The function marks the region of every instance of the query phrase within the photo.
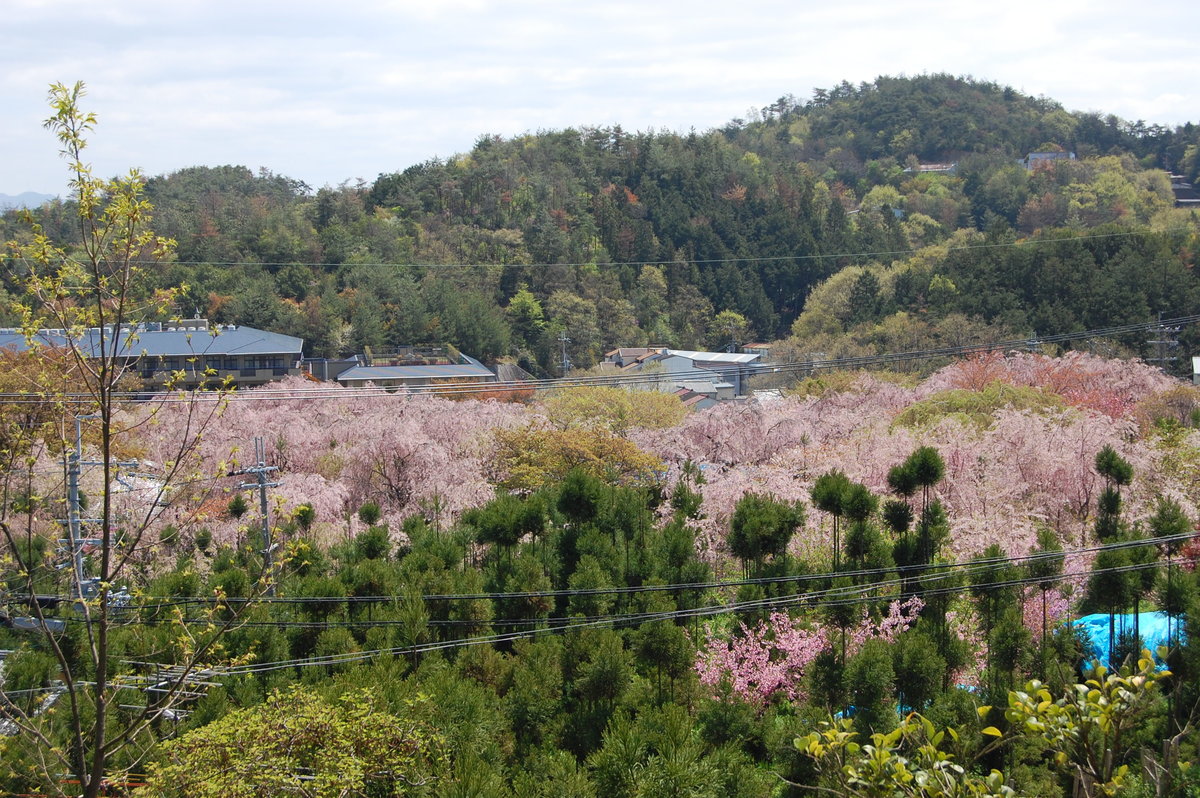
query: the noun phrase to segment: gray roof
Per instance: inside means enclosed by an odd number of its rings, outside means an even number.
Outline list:
[[[431,365],[355,367],[340,374],[337,378],[339,382],[352,381],[376,381],[405,379],[410,380],[460,378],[472,378],[480,380],[495,380],[495,375],[482,364],[475,362],[458,365]]]
[[[304,339],[245,326],[231,325],[220,325],[209,329],[140,330],[121,329],[118,335],[119,355],[126,357],[152,357],[266,355],[284,354],[299,357]],[[94,357],[99,353],[102,341],[112,345],[111,331],[91,327],[78,340],[79,346],[88,357]],[[29,348],[28,342],[19,330],[0,328],[0,348],[10,348],[20,351]],[[35,339],[45,346],[64,347],[70,342],[66,332],[61,330],[40,330]]]

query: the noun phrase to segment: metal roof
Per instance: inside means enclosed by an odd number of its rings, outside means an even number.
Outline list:
[[[439,379],[456,378],[473,378],[481,380],[494,380],[495,376],[489,369],[477,363],[458,365],[434,365],[355,367],[340,374],[337,378],[339,382],[358,381]]]
[[[676,350],[668,349],[663,351],[664,356],[678,356],[697,361],[717,363],[743,364],[753,362],[761,358],[761,353],[731,353]]]
[[[168,357],[262,355],[288,354],[299,358],[304,339],[245,326],[221,325],[211,328],[160,330],[123,328],[118,333],[118,354],[123,357]],[[100,351],[102,343],[112,346],[111,329],[90,328],[75,341],[86,356],[95,357]],[[41,345],[63,348],[72,343],[64,330],[40,330],[35,338]],[[21,351],[29,348],[29,343],[19,330],[3,329],[0,333],[0,348],[6,347]]]

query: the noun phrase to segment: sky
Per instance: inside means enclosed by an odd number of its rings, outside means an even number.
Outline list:
[[[708,2],[704,0],[590,0],[346,0],[316,3],[305,0],[4,0],[0,38],[0,193],[64,193],[68,176],[54,137],[41,127],[50,83],[86,83],[85,107],[100,120],[86,153],[96,176],[112,177],[136,167],[153,176],[192,166],[233,164],[266,169],[318,187],[367,181],[427,160],[467,152],[481,135],[511,136],[543,130],[620,124],[627,131],[710,129],[747,116],[787,94],[807,101],[815,88],[870,81],[879,76],[946,72],[991,81],[1057,100],[1069,110],[1094,111],[1169,125],[1200,120],[1200,66],[1195,37],[1200,27],[1200,4],[1192,0],[1147,0],[1133,5],[1103,0],[977,2],[973,0],[819,0]]]

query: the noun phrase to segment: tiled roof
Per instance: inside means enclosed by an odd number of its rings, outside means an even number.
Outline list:
[[[117,335],[118,354],[123,357],[170,357],[289,354],[299,359],[304,339],[245,326],[227,325],[205,328],[185,329],[185,322],[175,329],[159,330],[141,329],[137,330],[123,329]],[[77,342],[87,357],[94,357],[100,353],[102,344],[112,345],[112,331],[93,328],[84,332]],[[20,330],[0,329],[0,348],[11,348],[21,351],[28,348],[28,343]],[[36,338],[43,346],[66,347],[70,342],[64,330],[40,330]]]

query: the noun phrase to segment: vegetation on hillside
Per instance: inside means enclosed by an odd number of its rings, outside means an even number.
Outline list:
[[[176,263],[158,270],[161,285],[187,285],[180,312],[300,335],[309,354],[330,356],[399,344],[446,342],[482,359],[513,358],[538,376],[557,373],[559,332],[568,333],[571,363],[586,369],[608,348],[649,344],[724,349],[733,318],[736,343],[791,338],[782,352],[860,353],[957,341],[1067,332],[1186,314],[1197,303],[1197,224],[1191,212],[1174,208],[1166,171],[1197,178],[1200,129],[1191,124],[1172,129],[1064,110],[1055,102],[988,83],[941,74],[819,89],[808,102],[785,96],[754,117],[703,133],[627,132],[618,127],[547,131],[506,139],[482,136],[471,152],[381,175],[372,183],[313,189],[283,176],[233,166],[188,168],[147,182],[160,230],[178,242]],[[70,202],[49,204],[36,213],[50,235],[62,241],[74,236]],[[1017,160],[1038,149],[1074,152],[1078,159],[1048,161],[1029,172]],[[919,163],[957,163],[954,173],[918,171]],[[1115,342],[1138,354],[1144,335]],[[15,211],[2,222],[5,238],[14,228]],[[738,314],[713,324],[718,312]]]

